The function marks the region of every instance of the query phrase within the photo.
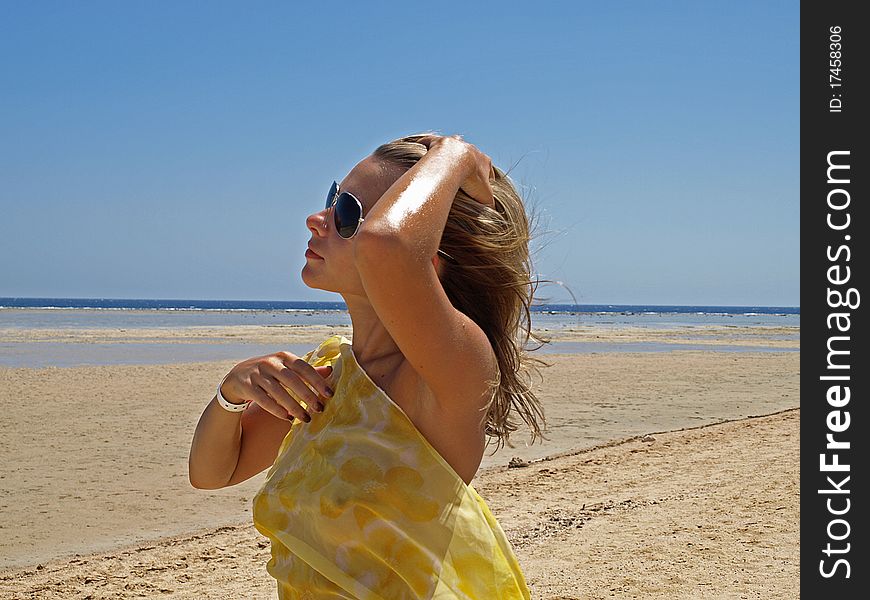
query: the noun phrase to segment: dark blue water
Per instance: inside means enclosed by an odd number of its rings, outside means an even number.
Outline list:
[[[351,325],[344,302],[220,300],[35,298],[0,298],[0,328],[161,328],[246,325]],[[551,329],[586,325],[622,327],[629,326],[660,328],[679,326],[721,325],[750,326],[800,326],[800,307],[738,306],[618,305],[597,305],[541,304],[531,307],[533,327]]]
[[[77,298],[22,298],[0,297],[0,308],[62,308],[119,309],[196,310],[273,311],[316,311],[337,310],[346,311],[347,307],[343,302],[222,300],[135,299]],[[591,304],[542,304],[532,307],[531,311],[546,313],[665,313],[688,314],[696,313],[715,314],[745,314],[800,315],[800,307],[732,306],[635,305]]]
[[[0,308],[65,308],[130,310],[135,309],[177,310],[264,311],[287,310],[346,310],[346,305],[342,302],[263,301],[237,300],[190,300],[168,299],[120,299],[98,298],[22,298],[0,297]]]

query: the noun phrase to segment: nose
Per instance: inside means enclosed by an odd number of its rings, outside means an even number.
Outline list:
[[[323,236],[327,235],[327,221],[328,209],[325,208],[318,212],[311,214],[306,220],[307,227],[315,234],[319,236]]]

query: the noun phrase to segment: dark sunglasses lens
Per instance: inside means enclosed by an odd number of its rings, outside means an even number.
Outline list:
[[[331,205],[334,198],[338,188],[337,182],[333,182],[330,188],[328,195],[327,195],[325,208],[328,209]]]
[[[361,210],[359,204],[350,194],[341,193],[336,201],[334,209],[335,226],[340,236],[344,238],[350,238],[355,232],[361,216]]]

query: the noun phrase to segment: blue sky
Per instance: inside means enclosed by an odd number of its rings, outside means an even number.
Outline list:
[[[438,3],[130,2],[85,2],[4,2],[0,9],[0,296],[293,300],[341,301],[338,295],[307,288],[300,279],[308,238],[305,217],[321,207],[328,187],[379,144],[399,136],[429,129],[462,135],[492,157],[511,177],[540,216],[540,235],[531,245],[539,275],[565,283],[580,303],[759,305],[799,306],[799,6],[797,2],[522,2]],[[550,283],[538,295],[554,302],[571,302],[567,290]]]

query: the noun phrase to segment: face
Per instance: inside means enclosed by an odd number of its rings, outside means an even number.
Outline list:
[[[345,239],[339,236],[330,210],[324,208],[307,217],[306,224],[311,234],[309,246],[318,256],[307,255],[301,275],[303,281],[308,287],[345,294],[365,295],[354,261],[354,246],[355,238]],[[364,219],[377,201],[403,173],[402,169],[369,156],[356,165],[339,184],[341,191],[349,191],[362,202]],[[317,204],[323,206],[330,182],[323,182],[323,199],[316,199]]]

